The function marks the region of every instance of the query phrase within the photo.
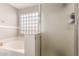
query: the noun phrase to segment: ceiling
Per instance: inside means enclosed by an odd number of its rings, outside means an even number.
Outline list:
[[[18,9],[20,9],[32,6],[37,5],[37,3],[9,3],[10,5]]]

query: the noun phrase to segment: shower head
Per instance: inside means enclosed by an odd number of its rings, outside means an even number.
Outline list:
[[[71,19],[75,19],[75,13],[72,13],[70,16]]]
[[[70,17],[71,21],[70,23],[72,24],[75,23],[75,13],[73,13],[75,12],[71,13]]]

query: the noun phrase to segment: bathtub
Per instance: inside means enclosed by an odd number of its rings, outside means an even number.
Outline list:
[[[4,47],[0,48],[0,56],[24,56],[24,39],[21,37],[13,37],[5,39],[3,41],[3,46]]]
[[[4,48],[0,48],[0,56],[24,56],[24,54],[16,51],[5,49]]]

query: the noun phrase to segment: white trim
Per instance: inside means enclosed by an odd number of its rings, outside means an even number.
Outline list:
[[[20,27],[12,26],[6,26],[0,25],[0,28],[4,28],[13,29],[18,29]]]

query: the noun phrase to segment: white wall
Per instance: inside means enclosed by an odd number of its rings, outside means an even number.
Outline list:
[[[39,11],[39,5],[34,5],[36,6],[32,6],[21,9],[19,11],[20,14],[24,14],[31,13]]]
[[[68,22],[70,19],[70,15],[74,10],[74,4],[42,4],[41,7],[41,25],[42,39],[42,55],[51,55],[49,56],[54,55],[74,55],[74,25],[73,24],[69,24]]]
[[[0,3],[0,39],[3,39],[16,36],[17,34],[17,19],[18,21],[17,16],[17,10],[8,4],[6,3]]]

